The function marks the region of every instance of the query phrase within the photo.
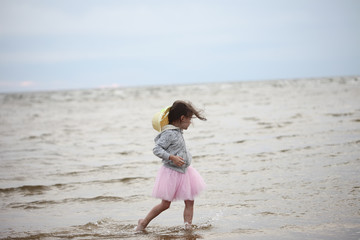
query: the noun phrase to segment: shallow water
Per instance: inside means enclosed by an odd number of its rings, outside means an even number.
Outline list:
[[[0,94],[0,194],[1,198],[0,221],[0,238],[7,239],[286,239],[360,239],[360,77],[347,78],[292,80],[132,88],[104,89],[13,94]],[[205,111],[208,121],[204,122],[198,120],[183,134],[193,157],[193,165],[201,174],[207,183],[207,189],[195,201],[194,230],[185,232],[182,223],[183,202],[173,202],[171,208],[155,219],[143,233],[137,233],[133,230],[138,219],[144,216],[158,201],[150,196],[160,161],[152,154],[153,142],[156,133],[151,126],[151,117],[158,110],[170,104],[177,99],[188,99]]]

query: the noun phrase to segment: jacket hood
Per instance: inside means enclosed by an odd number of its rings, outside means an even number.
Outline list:
[[[180,128],[175,126],[171,124],[167,124],[169,125],[166,125],[163,127],[161,132],[168,130],[177,130],[181,131],[181,129]]]

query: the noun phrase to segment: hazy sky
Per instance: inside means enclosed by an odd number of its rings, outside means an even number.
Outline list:
[[[143,0],[10,0],[0,0],[0,92],[17,91],[130,86],[141,85],[178,84],[229,81],[236,81],[360,75],[360,0],[207,0],[166,0],[161,1]]]

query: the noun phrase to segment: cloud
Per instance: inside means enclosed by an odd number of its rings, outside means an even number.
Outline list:
[[[0,81],[0,90],[14,89],[19,88],[31,88],[36,86],[36,83],[32,81],[6,81],[2,80],[4,81]]]
[[[216,1],[150,1],[137,1],[126,4],[117,1],[108,3],[108,1],[91,2],[85,1],[60,1],[64,3],[59,6],[55,6],[47,1],[6,1],[2,6],[0,21],[0,35],[23,36],[30,36],[47,34],[56,36],[63,35],[85,35],[130,36],[134,37],[149,36],[174,36],[199,35],[203,34],[216,36],[220,33],[231,33],[231,35],[247,39],[255,34],[267,34],[256,30],[260,29],[274,30],[297,20],[304,19],[303,13],[296,11],[283,11],[283,7],[278,4],[283,1],[273,1],[269,3],[262,1],[251,4],[247,1],[220,2]]]
[[[142,84],[146,81],[190,81],[278,78],[284,76],[298,77],[334,74],[352,74],[360,71],[355,66],[360,62],[360,25],[360,3],[349,0],[288,1],[282,0],[237,0],[217,1],[209,0],[189,1],[141,1],[90,1],[2,0],[0,4],[0,77],[17,83],[31,81],[39,83],[30,86],[42,87],[47,81],[59,80],[59,85],[47,83],[47,87],[58,87],[62,84],[77,87],[88,84],[95,87],[104,85],[110,86],[112,82],[123,84]]]
[[[66,62],[80,61],[85,60],[93,60],[98,59],[96,60],[107,59],[117,57],[125,57],[125,55],[118,54],[113,52],[107,52],[85,51],[62,51],[50,50],[52,51],[20,52],[4,53],[0,53],[0,63],[7,64],[17,63],[22,64],[20,63],[40,64],[38,63],[48,64]]]
[[[30,87],[35,85],[35,83],[31,81],[22,81],[21,83],[20,81],[20,86],[23,87]]]
[[[113,83],[109,85],[100,85],[98,88],[104,89],[109,88],[118,88],[121,86],[117,83]]]
[[[192,7],[164,3],[160,5],[141,2],[130,4],[100,4],[89,5],[86,1],[65,1],[62,8],[55,7],[45,1],[37,4],[32,1],[7,1],[2,6],[0,35],[40,35],[44,34],[59,35],[67,34],[76,35],[87,35],[100,34],[114,36],[125,36],[130,35],[134,36],[157,35],[167,33],[172,33],[176,34],[180,31],[188,31],[199,27],[199,22],[202,18],[195,13]],[[77,11],[71,11],[67,8],[63,8],[68,4]],[[209,28],[205,22],[201,26]],[[184,19],[183,12],[188,14]],[[205,15],[205,21],[209,19]]]

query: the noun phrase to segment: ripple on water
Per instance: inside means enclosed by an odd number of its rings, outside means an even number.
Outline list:
[[[212,227],[210,222],[199,225],[193,225],[192,230],[187,230],[182,226],[173,226],[169,227],[163,226],[150,226],[143,231],[135,231],[136,225],[134,224],[128,224],[108,218],[105,218],[95,222],[89,222],[83,225],[79,225],[55,230],[49,232],[23,233],[17,233],[9,239],[23,240],[28,239],[200,239],[204,237],[200,234],[204,231],[209,231]]]

